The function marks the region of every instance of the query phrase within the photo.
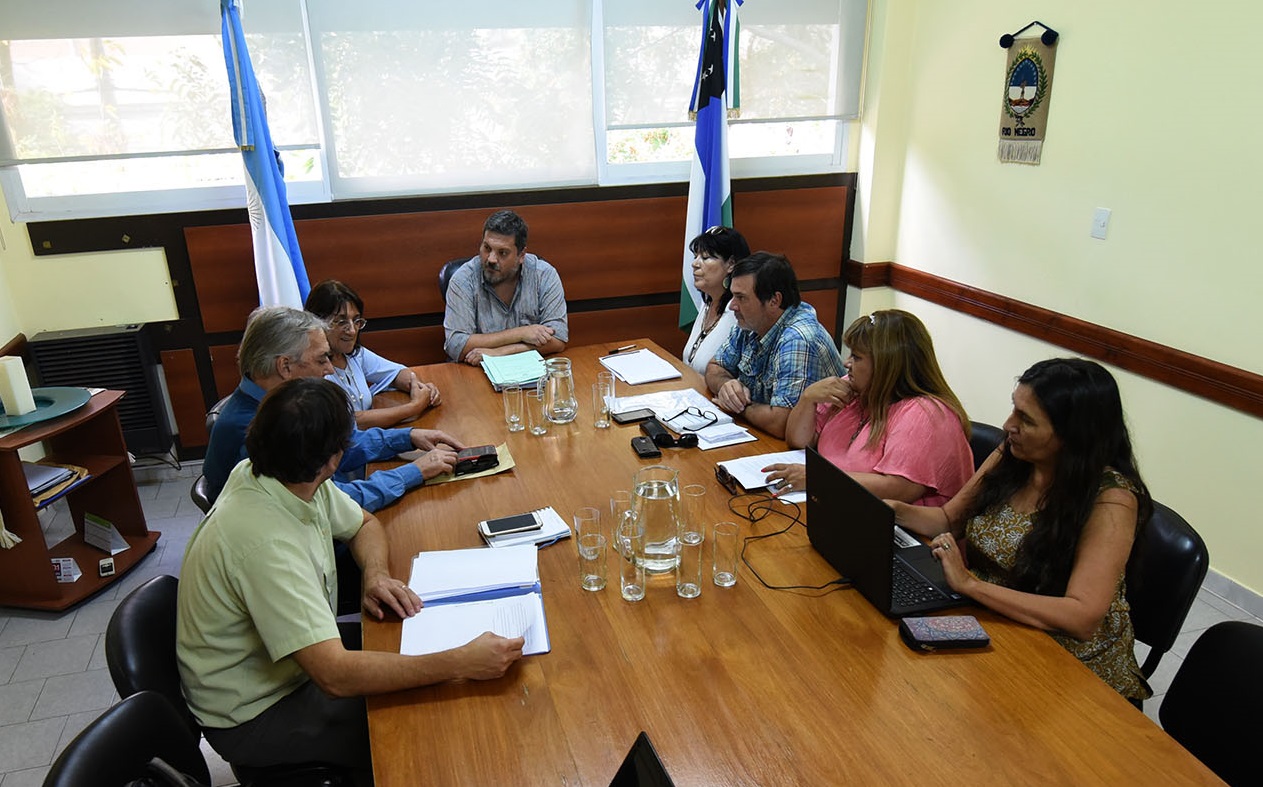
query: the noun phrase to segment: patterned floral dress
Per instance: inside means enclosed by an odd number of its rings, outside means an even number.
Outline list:
[[[1152,692],[1141,673],[1134,655],[1134,634],[1126,598],[1124,577],[1120,577],[1114,597],[1100,627],[1090,640],[1079,640],[1064,634],[1052,634],[1053,638],[1122,695],[1130,699],[1143,700],[1151,696]],[[966,536],[969,549],[970,571],[981,580],[1010,587],[1011,573],[1019,547],[1032,528],[1032,515],[1017,512],[1006,504],[973,518],[966,524]],[[1119,488],[1135,491],[1131,484],[1115,470],[1107,469],[1099,490]]]

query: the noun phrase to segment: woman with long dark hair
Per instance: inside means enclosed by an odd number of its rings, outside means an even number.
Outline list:
[[[1101,365],[1082,359],[1052,359],[1035,364],[1020,377],[1013,393],[1013,412],[1003,424],[1008,437],[957,496],[937,510],[892,503],[899,523],[933,538],[931,543],[952,588],[1015,620],[1049,631],[1066,648],[1124,696],[1139,701],[1152,695],[1134,658],[1134,635],[1125,596],[1124,575],[1136,534],[1153,510],[1149,493],[1138,472],[1116,382]]]

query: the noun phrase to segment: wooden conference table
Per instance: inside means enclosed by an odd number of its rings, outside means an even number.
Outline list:
[[[644,601],[628,604],[618,594],[617,564],[611,561],[609,587],[595,594],[579,588],[574,542],[567,540],[540,550],[539,565],[552,651],[520,660],[502,679],[441,685],[368,699],[375,779],[379,787],[402,785],[607,785],[639,732],[647,731],[676,785],[895,783],[1219,783],[1209,770],[1043,633],[976,609],[994,644],[983,652],[917,654],[900,642],[896,623],[880,614],[855,591],[791,592],[768,590],[742,564],[737,586],[721,590],[706,580],[699,599],[679,599],[670,574],[650,580]],[[637,468],[657,462],[676,467],[682,483],[706,484],[708,521],[739,520],[743,536],[784,527],[779,517],[752,525],[728,513],[729,494],[713,478],[715,461],[783,449],[785,443],[764,435],[756,442],[713,450],[665,449],[661,460],[639,460],[628,446],[637,426],[592,427],[590,391],[605,346],[570,349],[581,410],[576,421],[540,437],[506,431],[500,399],[479,369],[450,363],[418,369],[443,393],[443,404],[420,419],[419,425],[447,430],[469,444],[507,442],[518,466],[492,477],[421,488],[378,514],[391,537],[391,574],[407,579],[411,556],[419,551],[481,546],[475,522],[551,505],[567,520],[576,508],[591,505],[608,514],[610,491],[628,488]],[[751,545],[746,555],[770,584],[820,585],[838,576],[810,547],[802,526]],[[365,647],[398,652],[401,623],[366,621]],[[705,384],[683,365],[684,380],[619,389],[619,395]],[[634,341],[670,359],[669,354],[646,340]]]

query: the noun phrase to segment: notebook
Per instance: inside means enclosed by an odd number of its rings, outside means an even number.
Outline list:
[[[969,600],[951,590],[930,548],[895,527],[893,511],[883,502],[813,449],[808,447],[806,457],[808,494],[807,501],[807,530],[812,547],[856,587],[867,600],[887,616],[900,617],[965,605]]]
[[[536,548],[533,543],[496,549],[469,549],[423,552],[414,557],[408,586],[425,602],[421,611],[403,621],[400,652],[406,655],[421,655],[439,652],[464,645],[488,630],[505,637],[524,636],[523,656],[546,653],[551,649],[539,578]]]

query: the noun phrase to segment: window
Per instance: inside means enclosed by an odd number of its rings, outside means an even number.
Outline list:
[[[446,3],[435,0],[244,0],[243,15],[253,63],[267,100],[272,136],[281,151],[291,203],[377,196],[684,180],[692,152],[692,124],[686,115],[699,43],[700,17],[691,0],[484,0],[478,3]],[[55,218],[241,206],[245,202],[241,161],[233,143],[217,4],[206,0],[113,0],[109,3],[44,0],[37,4],[6,4],[0,14],[0,107],[0,181],[15,219]],[[729,123],[733,175],[841,171],[847,123],[858,117],[866,6],[862,0],[752,0],[741,7],[741,115]]]
[[[775,171],[821,172],[840,169],[845,122],[858,119],[867,4],[845,0],[782,2],[753,1],[739,8],[740,116],[730,120],[729,145],[733,175],[762,174],[756,165],[774,159]],[[604,3],[606,146],[606,161],[615,172],[623,165],[676,162],[675,170],[686,173],[693,146],[693,126],[686,114],[698,59],[700,18],[692,3],[669,0],[641,0],[636,3]]]

